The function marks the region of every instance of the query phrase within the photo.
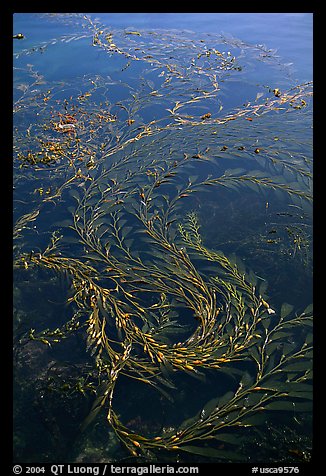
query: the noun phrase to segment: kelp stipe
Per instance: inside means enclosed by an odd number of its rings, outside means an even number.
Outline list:
[[[61,84],[50,84],[30,65],[16,70],[14,185],[20,193],[14,230],[15,269],[30,273],[31,280],[40,267],[65,278],[70,318],[62,325],[40,331],[33,328],[20,340],[20,346],[29,340],[38,341],[50,348],[75,334],[83,335],[82,344],[94,367],[71,381],[70,392],[90,393],[94,399],[89,414],[80,424],[80,432],[87,432],[102,411],[118,438],[133,456],[153,460],[163,453],[173,460],[187,453],[220,460],[237,461],[245,459],[236,448],[243,443],[240,432],[256,428],[262,415],[283,410],[302,412],[311,411],[312,308],[299,311],[287,303],[275,307],[272,295],[267,297],[265,276],[257,276],[240,257],[207,245],[200,228],[206,197],[213,195],[216,203],[223,192],[232,198],[244,190],[263,204],[263,223],[257,231],[257,248],[262,239],[262,230],[267,233],[267,214],[271,203],[295,210],[308,229],[312,195],[312,167],[309,141],[298,143],[295,139],[310,121],[311,82],[288,87],[259,85],[257,94],[232,110],[221,100],[233,78],[246,78],[246,53],[251,61],[261,61],[267,48],[250,46],[233,39],[218,38],[222,47],[227,43],[232,52],[225,52],[208,36],[203,39],[184,34],[164,32],[112,31],[87,17],[79,17],[84,34],[72,34],[60,40],[62,44],[85,41],[110,57],[120,58],[119,71],[113,79],[99,75],[89,75]],[[219,383],[222,374],[230,385],[178,424],[153,435],[142,433],[124,421],[117,409],[117,386],[121,379],[129,379],[154,390],[170,402],[184,376],[197,378],[199,392],[209,377]],[[296,260],[306,252],[304,259],[309,264],[309,234],[299,233],[296,222],[286,225],[289,239],[283,246],[291,249],[291,259]],[[280,60],[271,52],[264,60],[282,71]],[[265,241],[274,239],[277,222]],[[17,57],[20,61],[29,51],[22,50]],[[119,93],[116,99],[112,92],[116,87]]]

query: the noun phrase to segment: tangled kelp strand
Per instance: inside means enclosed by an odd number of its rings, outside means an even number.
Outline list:
[[[15,225],[15,267],[32,274],[38,266],[66,276],[73,316],[64,326],[29,333],[29,338],[53,347],[76,332],[84,334],[83,346],[93,360],[98,382],[95,399],[89,414],[81,425],[83,432],[104,409],[108,422],[130,454],[153,458],[161,451],[184,452],[236,461],[242,456],[216,446],[216,441],[237,446],[243,441],[233,431],[256,426],[262,413],[296,408],[299,413],[309,409],[308,399],[312,348],[310,334],[292,343],[294,328],[306,329],[311,324],[312,310],[298,312],[288,304],[274,305],[273,296],[267,296],[265,277],[257,277],[247,264],[234,255],[207,247],[200,231],[199,207],[205,195],[248,191],[265,205],[265,220],[270,202],[289,200],[299,213],[309,209],[312,198],[312,176],[309,140],[301,137],[300,147],[288,134],[297,134],[309,124],[311,83],[285,87],[281,84],[266,87],[232,110],[223,104],[223,96],[236,74],[245,79],[247,54],[251,61],[264,61],[281,69],[274,52],[263,46],[252,47],[232,39],[229,52],[192,36],[168,32],[114,31],[86,16],[80,21],[89,34],[72,33],[60,43],[68,44],[89,38],[92,46],[120,60],[118,71],[109,78],[96,74],[51,85],[30,66],[18,69],[15,105],[15,185],[30,202],[31,212],[21,214]],[[156,390],[171,400],[184,375],[198,379],[203,385],[211,374],[232,376],[232,388],[218,394],[173,429],[149,436],[128,426],[116,409],[116,386],[125,378]],[[26,253],[26,231],[35,220],[38,228],[51,212],[51,226],[38,235],[43,243]],[[305,239],[292,223],[286,232],[292,241],[294,258],[303,251]],[[35,188],[35,182],[41,175],[43,183]],[[20,62],[28,52],[21,51],[19,57]],[[44,237],[50,236],[48,245],[44,245]],[[89,391],[96,392],[92,382]]]

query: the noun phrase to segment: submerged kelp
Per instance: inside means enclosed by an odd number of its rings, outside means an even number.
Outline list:
[[[17,218],[13,229],[17,288],[22,279],[36,280],[39,272],[65,277],[63,298],[68,305],[67,320],[36,319],[30,331],[24,323],[15,347],[18,355],[26,356],[26,346],[38,342],[52,349],[77,334],[80,346],[93,358],[69,373],[66,367],[49,363],[48,371],[38,377],[52,395],[86,396],[93,400],[88,414],[78,423],[81,432],[89,431],[92,423],[103,411],[116,436],[133,456],[176,461],[187,454],[234,461],[247,459],[233,448],[273,411],[286,410],[297,417],[310,410],[312,365],[311,306],[281,303],[267,295],[266,250],[272,245],[273,264],[280,272],[283,255],[289,256],[299,273],[311,273],[311,228],[312,166],[310,133],[312,83],[294,84],[288,69],[272,51],[262,45],[252,46],[231,38],[162,31],[113,31],[81,15],[77,33],[16,53],[14,120],[14,180]],[[50,81],[31,64],[24,64],[25,55],[81,42],[100,51],[103,64],[113,65],[110,74],[86,74],[82,77]],[[135,384],[146,405],[157,396],[165,413],[180,391],[174,410],[184,421],[167,417],[166,424],[129,414]],[[223,229],[224,217],[248,199],[254,206],[257,221],[254,229],[242,219],[238,228]],[[276,69],[279,83],[269,85],[257,84],[261,67]],[[186,378],[194,378],[199,405],[188,405]],[[216,237],[211,247],[201,230],[213,216],[219,217],[212,230]],[[250,253],[264,257],[261,269]],[[275,215],[295,219],[276,222]],[[201,403],[213,388],[213,399]],[[234,255],[235,243],[242,254]]]

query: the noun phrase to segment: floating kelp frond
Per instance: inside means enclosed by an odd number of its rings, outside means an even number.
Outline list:
[[[154,226],[150,226],[142,214],[138,215],[156,248],[164,250],[164,254],[157,255],[153,252],[154,261],[150,265],[138,257],[134,257],[130,249],[125,246],[123,237],[120,233],[126,223],[117,212],[112,212],[112,230],[111,247],[115,239],[124,253],[117,259],[111,251],[105,252],[98,239],[91,238],[97,228],[92,227],[83,232],[78,219],[74,226],[83,242],[94,253],[92,269],[79,260],[61,257],[54,253],[53,245],[41,255],[32,255],[30,259],[33,263],[58,270],[64,270],[72,275],[76,295],[71,299],[82,310],[90,312],[87,333],[87,348],[94,356],[102,379],[108,380],[105,390],[95,402],[89,417],[83,424],[83,429],[95,417],[102,406],[108,405],[108,421],[132,453],[160,448],[187,451],[189,442],[203,439],[236,426],[247,426],[248,417],[264,410],[273,409],[271,401],[291,397],[293,391],[296,398],[301,396],[295,384],[307,380],[309,371],[311,346],[305,343],[292,352],[284,349],[284,354],[279,354],[279,344],[274,345],[280,335],[290,337],[292,326],[309,324],[311,316],[308,312],[288,319],[292,307],[283,305],[278,320],[271,323],[270,316],[276,312],[259,294],[240,264],[231,262],[224,254],[210,251],[203,246],[196,215],[191,214],[185,228],[180,224],[179,229],[187,247],[193,248],[206,259],[221,268],[222,273],[206,282],[194,267],[185,249],[179,249]],[[113,409],[115,383],[121,373],[151,385],[170,385],[161,375],[184,371],[196,376],[202,375],[201,369],[216,369],[225,368],[242,359],[253,361],[257,373],[246,382],[240,380],[238,390],[231,396],[202,411],[202,416],[172,436],[150,438],[130,432],[119,420]],[[174,309],[173,298],[190,308],[199,324],[193,333],[183,341],[172,345],[162,337]],[[145,307],[143,294],[149,292],[160,296],[155,305]],[[115,323],[117,333],[114,337],[106,331],[108,320]],[[285,391],[283,376],[292,369],[296,372],[288,383]],[[108,267],[106,272],[96,266],[98,260]],[[109,288],[103,286],[100,282],[111,282]],[[252,393],[256,395],[251,405],[249,397]],[[163,310],[165,317],[163,322],[159,316]],[[154,264],[159,257],[159,265]],[[120,342],[120,351],[116,347]]]
[[[218,230],[237,197],[244,191],[257,203],[255,229],[241,221],[241,245],[251,240],[252,254],[261,251],[261,243],[283,238],[293,258],[310,247],[311,236],[294,221],[285,224],[270,218],[292,207],[297,214],[310,213],[312,198],[312,166],[310,129],[312,84],[293,85],[284,80],[275,85],[252,88],[251,68],[259,60],[282,70],[280,60],[267,48],[230,40],[230,51],[224,51],[227,39],[163,31],[112,30],[86,16],[79,19],[85,33],[73,32],[51,44],[55,48],[82,40],[106,53],[101,58],[117,61],[110,77],[97,73],[51,83],[30,64],[22,66],[25,51],[18,53],[20,65],[16,72],[14,115],[14,177],[17,220],[14,229],[15,270],[33,275],[37,266],[67,276],[69,321],[53,329],[31,330],[29,338],[53,347],[77,332],[95,368],[89,386],[80,387],[97,393],[91,409],[80,429],[85,430],[103,410],[110,426],[132,455],[154,458],[163,450],[179,455],[183,452],[229,460],[241,457],[231,449],[242,442],[239,432],[255,426],[264,412],[295,408],[299,412],[309,409],[311,366],[311,308],[302,312],[287,304],[279,305],[266,292],[266,277],[250,271],[250,263],[224,249]],[[206,403],[183,413],[185,420],[172,428],[150,436],[124,422],[117,405],[117,386],[123,378],[156,390],[170,402],[181,387],[183,378],[194,377],[203,384],[209,378],[217,379],[216,394]],[[221,211],[213,230],[217,237],[212,250],[201,232],[203,209],[209,214],[215,208]],[[230,99],[235,92],[233,78],[237,86],[251,84],[235,105]],[[228,244],[234,238],[232,229],[227,231]],[[293,336],[294,329],[304,329],[304,334]],[[227,449],[216,448],[216,440],[226,445]],[[35,239],[28,237],[32,221]],[[220,387],[219,375],[229,376]]]
[[[186,252],[181,252],[172,246],[169,253],[175,264],[174,280],[153,265],[149,275],[141,260],[131,269],[123,266],[118,273],[117,263],[109,258],[102,257],[110,266],[110,278],[117,288],[102,288],[79,261],[46,254],[31,256],[31,262],[59,270],[66,269],[73,276],[76,292],[74,300],[83,311],[89,310],[87,347],[96,358],[96,363],[102,379],[107,381],[104,391],[98,397],[88,418],[83,425],[84,429],[103,406],[108,406],[108,420],[120,438],[133,454],[161,449],[189,451],[189,443],[204,440],[236,427],[251,426],[249,417],[264,410],[283,409],[279,399],[294,402],[300,412],[306,409],[300,402],[300,397],[305,398],[309,388],[306,384],[310,370],[311,347],[309,339],[295,347],[279,343],[280,336],[283,343],[291,336],[291,330],[294,326],[310,324],[311,318],[310,310],[291,317],[292,306],[284,304],[278,314],[258,293],[239,264],[234,264],[223,254],[210,251],[202,245],[196,216],[191,214],[186,229],[179,227],[187,245],[193,248],[211,262],[220,266],[222,274],[205,283],[195,270]],[[120,421],[113,409],[115,384],[120,373],[151,385],[168,384],[161,375],[184,371],[196,376],[201,374],[201,369],[227,369],[233,362],[243,360],[254,362],[256,370],[252,376],[245,375],[239,382],[237,390],[207,404],[197,417],[190,422],[182,424],[179,431],[172,435],[150,438],[131,432]],[[174,306],[167,296],[175,297],[191,309],[198,318],[198,328],[184,341],[172,345],[160,339]],[[145,310],[139,299],[139,294],[155,283],[150,293],[164,289],[160,301]],[[121,337],[112,339],[107,332],[107,320],[113,321]],[[129,289],[128,284],[135,283],[134,272],[140,277],[137,288]],[[147,329],[141,331],[140,322],[148,324]],[[158,311],[163,311],[165,315],[163,322],[159,317]],[[279,316],[271,322],[270,315],[276,312]],[[168,262],[168,246],[163,244],[166,256]],[[149,316],[156,314],[156,326]],[[185,265],[188,271],[186,276],[181,271]],[[183,287],[178,288],[178,281],[183,282]],[[205,448],[198,447],[198,451],[205,452]],[[120,350],[115,349],[120,341]],[[285,380],[286,375],[291,375],[290,379]],[[115,267],[115,276],[111,275]],[[222,457],[216,452],[215,457]]]

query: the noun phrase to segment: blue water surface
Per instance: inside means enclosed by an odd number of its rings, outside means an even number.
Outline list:
[[[14,34],[23,33],[24,40],[14,40],[14,94],[16,112],[14,118],[14,222],[34,212],[16,240],[15,301],[14,325],[17,355],[15,393],[15,457],[18,462],[82,462],[125,461],[129,454],[111,434],[104,410],[87,434],[79,435],[80,424],[89,413],[98,381],[93,369],[94,358],[85,352],[86,336],[81,333],[50,347],[44,342],[26,338],[31,330],[56,329],[69,322],[76,308],[70,297],[76,292],[67,276],[55,276],[52,269],[39,269],[29,264],[31,257],[45,254],[52,241],[63,232],[63,238],[55,252],[64,259],[92,260],[71,229],[72,218],[80,219],[76,201],[85,193],[85,211],[95,213],[98,205],[110,211],[120,204],[131,228],[138,230],[133,206],[145,207],[143,186],[149,187],[157,173],[157,164],[178,164],[188,158],[184,171],[169,183],[157,183],[152,194],[155,214],[164,213],[164,203],[178,195],[182,204],[171,217],[171,230],[193,210],[198,214],[204,245],[233,259],[240,258],[247,271],[257,276],[257,289],[268,301],[271,323],[285,302],[292,305],[297,316],[312,302],[312,212],[310,204],[282,194],[282,186],[302,192],[309,190],[312,177],[312,94],[299,95],[312,80],[312,57],[313,13],[87,13],[87,16],[32,13],[15,13],[13,19]],[[132,430],[152,436],[167,431],[198,412],[210,399],[236,389],[235,378],[219,372],[203,384],[187,374],[175,393],[176,404],[162,398],[156,390],[144,396],[143,385],[122,377],[114,401],[124,424]],[[288,435],[289,448],[304,457],[311,440],[311,418],[292,408],[256,437],[252,447],[247,442],[246,461],[278,462],[278,450],[283,452],[283,462],[296,463],[281,445]],[[198,325],[198,315],[176,303],[176,313],[184,330],[169,337],[172,343],[182,342]],[[213,171],[216,177],[235,177],[234,185],[194,189],[195,193],[179,193],[187,186],[208,179]],[[65,154],[51,163],[28,163],[29,151],[50,150],[61,143]],[[133,231],[131,248],[154,263],[161,263],[142,234]],[[275,186],[267,190],[248,181],[248,186],[236,187],[239,174],[274,179]],[[194,255],[194,262],[207,282],[216,270]],[[306,338],[299,325],[285,342],[288,350]],[[96,34],[91,22],[104,29],[102,49],[94,42]],[[86,375],[91,386],[83,393],[79,391],[80,375]],[[148,307],[154,304],[154,292],[141,297]],[[179,119],[170,111],[183,100]],[[109,31],[119,50],[114,50],[106,36]],[[168,76],[170,64],[183,74]],[[256,450],[264,435],[265,455]],[[72,128],[67,134],[57,128],[59,123]],[[221,58],[230,61],[231,67],[220,68]],[[146,127],[153,128],[156,133],[140,136]],[[119,250],[113,247],[112,253],[124,263]],[[93,265],[105,276],[100,260]],[[215,95],[204,96],[217,85]],[[128,197],[131,184],[137,190]],[[191,100],[201,92],[201,101]],[[239,370],[254,371],[249,365]],[[217,303],[224,302],[218,292]],[[237,114],[248,107],[247,114]],[[113,290],[110,282],[102,284]],[[196,387],[197,394],[188,398]],[[198,461],[191,455],[187,461]]]
[[[191,30],[196,34],[205,33],[224,34],[233,36],[251,44],[264,44],[272,49],[276,48],[284,63],[292,63],[296,79],[300,82],[311,80],[312,76],[313,22],[313,13],[308,13],[89,13],[93,19],[98,19],[113,28],[132,29],[153,29],[157,28],[183,30]],[[22,31],[26,37],[26,43],[37,43],[38,39],[53,38],[62,29],[62,33],[67,33],[69,28],[56,23],[44,22],[43,26],[36,14],[25,14],[15,13],[14,18],[14,32]]]

